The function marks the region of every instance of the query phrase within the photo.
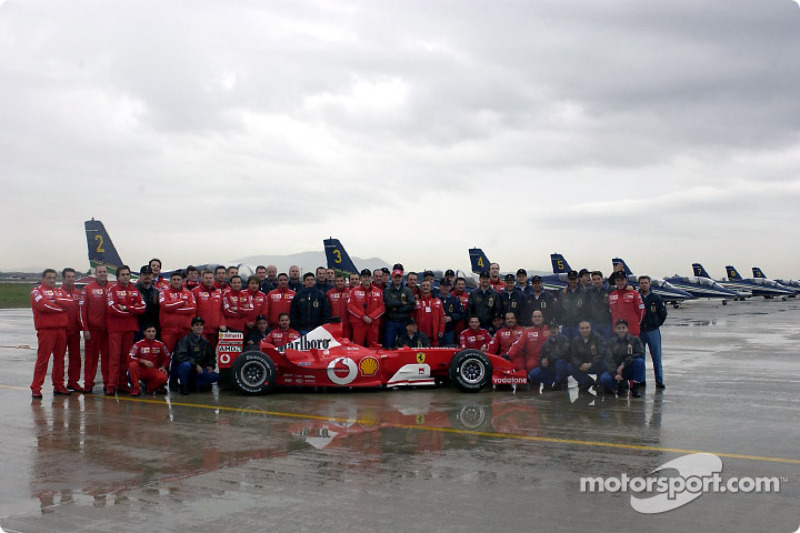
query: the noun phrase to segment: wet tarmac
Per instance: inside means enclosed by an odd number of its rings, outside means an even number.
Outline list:
[[[800,352],[800,302],[754,300],[723,305],[710,301],[687,302],[682,309],[672,309],[663,330],[666,391],[656,393],[648,361],[648,387],[642,399],[578,394],[573,381],[568,391],[541,393],[500,389],[467,395],[450,388],[356,392],[290,392],[250,398],[227,392],[198,393],[185,397],[108,398],[101,395],[54,397],[46,381],[44,401],[31,401],[29,388],[37,342],[29,310],[0,310],[0,388],[2,431],[0,501],[0,526],[4,531],[213,530],[332,531],[568,531],[587,530],[794,532],[800,525]],[[655,515],[633,511],[630,493],[581,493],[581,476],[647,476],[664,463],[693,452],[717,453],[723,463],[723,477],[776,477],[781,491],[763,494],[706,493],[687,505]]]

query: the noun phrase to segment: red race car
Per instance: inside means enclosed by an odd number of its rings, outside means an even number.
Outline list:
[[[515,368],[508,360],[473,349],[462,350],[458,348],[385,349],[377,345],[366,347],[354,344],[342,336],[340,324],[325,324],[295,341],[277,348],[266,342],[247,350],[242,350],[242,335],[238,333],[221,333],[218,348],[218,365],[223,379],[228,377],[234,388],[246,394],[263,394],[279,387],[390,388],[404,386],[434,385],[449,379],[463,392],[477,392],[489,385],[518,385],[527,383],[526,371]]]

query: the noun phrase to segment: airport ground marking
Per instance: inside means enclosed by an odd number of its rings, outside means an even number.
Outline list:
[[[593,447],[643,451],[650,451],[683,454],[700,453],[713,453],[720,457],[753,461],[782,463],[800,465],[800,459],[752,455],[700,450],[595,441],[531,436],[506,433],[466,430],[452,428],[431,426],[387,423],[388,427],[465,435],[555,444],[564,444]],[[160,405],[167,405],[239,413],[256,414],[286,418],[337,422],[344,423],[357,423],[358,419],[267,410],[174,401],[170,399],[153,399],[119,396],[106,399]],[[1,389],[22,390],[28,390],[28,388],[8,385],[0,385]]]

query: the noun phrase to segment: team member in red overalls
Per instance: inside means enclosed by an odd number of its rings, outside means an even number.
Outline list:
[[[417,322],[419,331],[427,335],[430,340],[433,347],[438,347],[441,339],[444,334],[445,326],[444,319],[445,315],[441,301],[438,297],[432,296],[431,290],[432,282],[425,279],[421,284],[413,316]]]
[[[617,271],[613,276],[616,288],[609,296],[608,302],[612,318],[612,323],[616,324],[618,320],[623,319],[629,324],[628,331],[632,336],[637,337],[640,335],[640,324],[645,315],[645,308],[643,300],[640,293],[632,288],[628,289],[628,281],[625,273],[621,271]]]
[[[543,313],[539,310],[535,310],[532,316],[533,326],[525,329],[517,340],[510,348],[508,354],[512,363],[514,363],[517,369],[524,369],[529,372],[538,366],[540,361],[542,345],[547,341],[549,333],[548,327],[543,324]]]
[[[523,327],[517,325],[516,314],[512,311],[508,311],[505,315],[505,322],[503,327],[495,333],[488,347],[487,353],[507,357],[510,349],[524,331]]]
[[[117,283],[109,289],[107,298],[108,302],[108,310],[107,321],[109,350],[108,377],[104,384],[106,395],[114,395],[118,390],[129,392],[127,381],[128,355],[132,346],[134,334],[138,329],[137,316],[145,312],[146,305],[142,299],[141,294],[130,282],[131,274],[130,268],[126,265],[121,265],[117,271]]]
[[[201,285],[192,290],[196,306],[196,315],[200,317],[205,321],[202,336],[208,340],[211,345],[212,350],[216,351],[219,337],[218,332],[227,330],[222,308],[222,290],[216,288],[214,284],[214,278],[213,273],[209,270],[203,270],[201,274]]]
[[[334,277],[334,288],[327,291],[326,295],[330,305],[331,311],[331,318],[339,318],[341,322],[343,335],[345,338],[352,339],[351,327],[349,317],[348,306],[350,289],[347,285],[344,275],[340,273]]]
[[[108,381],[108,372],[109,350],[107,325],[108,303],[107,296],[109,288],[114,284],[108,284],[108,275],[107,266],[100,265],[95,268],[95,280],[86,285],[81,294],[80,308],[81,328],[83,332],[85,344],[84,373],[83,392],[92,394],[98,366],[100,362],[103,384]]]
[[[485,352],[491,339],[491,336],[488,331],[480,327],[480,320],[474,316],[469,318],[468,323],[468,328],[461,332],[459,339],[459,344],[462,349],[477,349]]]
[[[168,380],[168,372],[170,360],[170,354],[165,344],[156,339],[156,327],[152,325],[146,325],[143,332],[145,338],[133,344],[129,353],[130,361],[128,368],[131,384],[131,396],[140,396],[140,379],[146,383],[146,393],[151,394],[164,387]]]
[[[279,347],[300,338],[300,332],[290,328],[290,317],[288,313],[281,313],[279,319],[279,327],[273,330],[265,337],[264,341],[271,343],[274,347]]]
[[[74,301],[75,305],[71,306],[68,311],[68,315],[66,331],[66,343],[68,355],[67,386],[67,390],[78,392],[84,392],[79,383],[81,375],[81,332],[80,307],[81,292],[75,287],[76,271],[71,268],[66,268],[62,270],[62,281],[61,290]]]
[[[385,308],[382,290],[371,282],[371,273],[369,269],[363,269],[360,274],[360,283],[358,287],[351,289],[349,294],[348,309],[352,331],[352,341],[356,344],[368,347],[380,341],[380,319],[385,312]]]
[[[42,399],[41,389],[45,379],[51,354],[53,358],[52,380],[55,395],[67,395],[71,393],[64,387],[64,361],[67,336],[66,332],[70,308],[76,305],[73,299],[56,286],[56,271],[52,269],[46,269],[42,274],[42,283],[32,290],[30,298],[38,341],[37,357],[31,388],[33,399]]]
[[[173,350],[178,340],[188,334],[191,330],[191,320],[196,314],[196,308],[194,296],[191,292],[183,287],[183,273],[179,270],[170,274],[170,287],[160,292],[159,299],[159,320],[161,328],[161,336],[162,340],[169,350]]]
[[[247,284],[247,291],[249,295],[251,303],[251,310],[247,312],[245,319],[246,335],[256,329],[257,316],[261,315],[266,316],[268,312],[268,305],[267,294],[263,293],[260,289],[261,284],[256,276],[249,276]]]
[[[251,302],[251,298],[247,290],[242,290],[242,279],[237,273],[230,278],[230,287],[223,292],[223,312],[228,329],[233,331],[244,332],[246,325],[246,319],[248,312],[252,310]]]
[[[283,313],[290,313],[291,307],[291,302],[295,295],[295,291],[289,288],[289,278],[287,274],[282,273],[277,276],[277,288],[268,293],[267,313],[268,323],[270,328],[275,328],[279,326],[279,315]]]

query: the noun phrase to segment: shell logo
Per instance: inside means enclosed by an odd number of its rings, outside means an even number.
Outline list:
[[[379,363],[377,359],[371,356],[368,356],[361,359],[359,365],[362,375],[367,376],[371,376],[375,375],[379,367]]]

